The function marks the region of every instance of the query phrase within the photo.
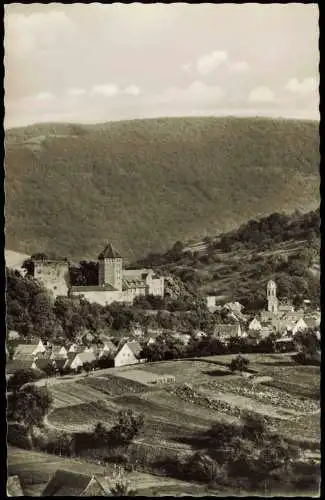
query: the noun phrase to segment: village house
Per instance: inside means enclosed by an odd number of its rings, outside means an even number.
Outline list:
[[[116,346],[110,340],[106,340],[108,341],[105,341],[103,346],[100,350],[99,354],[99,358],[107,356],[109,354],[113,354],[116,350]]]
[[[306,323],[305,323],[304,319],[299,319],[295,324],[292,329],[292,334],[295,335],[299,332],[302,331],[306,330],[308,328]]]
[[[40,339],[38,343],[24,344],[18,344],[18,345],[15,350],[13,356],[13,360],[33,359],[40,353],[44,353],[46,350],[46,348],[41,340]]]
[[[194,338],[197,340],[201,340],[199,339],[205,338],[207,337],[207,333],[203,331],[197,330],[194,333]]]
[[[258,336],[260,340],[266,339],[275,333],[275,329],[270,325],[265,325],[267,326],[262,326],[262,327],[258,332]]]
[[[38,358],[34,360],[31,366],[31,367],[33,370],[37,370],[45,373],[49,370],[54,369],[53,360],[48,359],[44,358]]]
[[[86,364],[90,364],[94,362],[96,359],[95,355],[91,352],[82,352],[77,354],[72,358],[74,359],[67,359],[64,368],[68,368],[72,370],[77,370],[81,368]]]
[[[138,338],[142,338],[145,334],[145,330],[140,326],[142,325],[134,325],[131,330],[131,335]]]
[[[53,475],[48,482],[41,496],[45,497],[56,496],[66,497],[67,496],[107,496],[109,492],[109,489],[107,481],[104,477],[100,477],[93,475],[84,474],[58,469]]]
[[[246,333],[242,331],[240,324],[239,323],[237,324],[216,324],[214,327],[214,337],[218,338],[220,340],[228,340],[231,338],[241,338],[246,336]]]
[[[173,333],[172,336],[172,338],[179,341],[184,345],[188,345],[189,341],[190,343],[191,336],[187,334],[179,333]]]
[[[256,331],[260,331],[262,327],[262,326],[259,320],[255,317],[254,317],[252,321],[251,320],[248,326],[248,330],[250,331],[252,330]]]
[[[206,305],[208,310],[213,313],[214,312],[216,311],[217,306],[216,302],[217,296],[213,295],[210,295],[206,297]]]
[[[140,344],[136,341],[132,341],[124,344],[121,348],[116,355],[114,359],[114,366],[116,367],[128,365],[132,365],[141,362],[140,355],[142,348]]]
[[[13,330],[9,331],[7,335],[7,339],[10,341],[14,341],[19,339],[20,338],[20,334],[16,331]]]
[[[50,359],[56,359],[61,357],[67,359],[67,354],[68,352],[64,346],[53,346],[51,350],[50,351]]]

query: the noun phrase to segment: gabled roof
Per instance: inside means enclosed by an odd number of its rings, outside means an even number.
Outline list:
[[[138,341],[132,341],[127,343],[123,345],[127,345],[135,357],[138,358],[142,350],[142,348]]]
[[[20,480],[17,474],[13,476],[9,476],[7,479],[7,496],[10,497],[24,496],[24,493],[21,486]]]
[[[92,476],[69,471],[61,469],[58,469],[53,475],[46,486],[41,496],[79,496],[85,491],[92,479]]]
[[[83,363],[89,363],[93,362],[96,358],[92,351],[88,352],[82,352],[77,354],[77,355],[82,362]]]
[[[112,259],[117,258],[121,258],[121,256],[113,246],[109,243],[99,255],[98,258],[98,260],[106,259],[107,258]]]
[[[44,371],[43,370],[48,368],[48,367],[52,366],[52,362],[48,359],[41,359],[39,358],[34,361],[34,362],[38,370]]]
[[[10,375],[15,373],[16,371],[23,370],[21,369],[26,370],[31,369],[32,363],[33,363],[33,359],[27,359],[29,360],[23,359],[25,360],[12,360],[14,361],[9,360],[6,364],[6,373]]]
[[[21,358],[22,359],[27,358],[31,358],[34,356],[33,353],[38,346],[38,344],[19,344],[15,350],[14,354],[14,358],[17,359]]]

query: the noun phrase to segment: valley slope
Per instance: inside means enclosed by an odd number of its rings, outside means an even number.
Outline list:
[[[151,251],[164,250],[177,240],[187,240],[228,231],[251,218],[268,214],[275,211],[312,210],[319,205],[319,135],[317,122],[255,118],[205,118],[174,118],[126,121],[87,126],[62,124],[43,124],[8,130],[6,134],[5,182],[6,200],[6,247],[24,253],[51,252],[71,258],[95,258],[108,239],[129,259],[142,257]]]

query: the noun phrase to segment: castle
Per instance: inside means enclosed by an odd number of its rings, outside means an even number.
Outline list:
[[[61,296],[82,297],[88,301],[102,305],[108,305],[114,302],[133,303],[134,299],[139,296],[154,295],[163,298],[164,294],[164,278],[156,276],[153,270],[147,269],[123,270],[123,260],[120,254],[115,250],[111,244],[108,244],[98,257],[98,285],[94,286],[70,286],[68,282],[69,270],[69,265],[67,261],[34,261],[34,277],[38,279],[52,294],[54,298]]]

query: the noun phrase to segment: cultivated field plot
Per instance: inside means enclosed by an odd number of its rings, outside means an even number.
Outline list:
[[[53,397],[53,407],[56,408],[79,405],[83,403],[98,401],[106,398],[104,393],[93,388],[87,387],[87,385],[82,385],[77,382],[65,383],[60,384],[50,385],[48,387]]]
[[[13,475],[17,474],[20,478],[23,487],[26,492],[34,492],[39,494],[54,472],[60,468],[70,471],[88,474],[96,474],[103,475],[105,471],[113,475],[114,465],[106,467],[79,460],[63,458],[57,456],[39,452],[34,452],[8,446],[8,475]],[[191,487],[199,495],[203,494],[207,490],[202,486],[171,479],[138,472],[134,472],[127,475],[132,485],[137,488],[139,495],[151,496],[162,488],[165,493],[173,496],[173,492],[178,493],[191,491]]]
[[[227,369],[223,370],[212,363],[204,361],[197,361],[181,360],[179,361],[170,361],[159,363],[143,365],[138,368],[137,371],[142,372],[147,372],[159,375],[174,375],[176,380],[176,384],[193,383],[199,384],[207,382],[211,379],[211,372],[218,369],[220,377],[223,381],[225,377],[237,378],[237,375],[232,375]]]
[[[57,408],[53,411],[52,411],[48,417],[50,424],[54,425],[63,430],[69,432],[78,430],[78,426],[93,428],[95,424],[99,421],[112,426],[116,423],[116,417],[117,413],[120,408],[112,403],[110,404],[99,401],[97,402],[85,403],[73,406],[68,406],[64,408]]]
[[[119,373],[118,377],[124,378],[149,386],[155,382],[157,378],[157,373],[150,372],[148,371],[133,369],[134,370],[130,370],[124,371]],[[166,373],[161,374],[166,376]]]
[[[295,396],[289,393],[284,390],[273,387],[271,382],[263,382],[260,384],[256,384],[244,379],[238,379],[235,381],[213,382],[200,387],[204,390],[210,389],[212,393],[216,391],[223,393],[229,393],[250,398],[256,402],[274,406],[277,408],[284,408],[292,411],[296,414],[305,414],[312,413],[319,410],[319,403],[312,399],[301,396]]]
[[[90,388],[95,391],[100,391],[104,394],[106,394],[109,396],[116,396],[125,394],[130,393],[140,393],[145,392],[151,389],[144,383],[124,377],[120,371],[118,374],[114,375],[108,374],[100,376],[95,376],[87,377],[78,381],[79,387],[86,387]],[[141,376],[141,372],[139,371],[138,379],[140,380]]]

